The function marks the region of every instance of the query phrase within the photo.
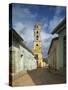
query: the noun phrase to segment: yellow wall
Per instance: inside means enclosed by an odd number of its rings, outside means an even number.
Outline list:
[[[43,62],[42,57],[41,47],[41,43],[40,30],[40,25],[36,24],[34,27],[34,44],[33,51],[35,55],[38,55],[38,60],[37,65],[38,67],[42,67]],[[38,40],[37,38],[38,35]],[[37,32],[38,32],[38,33],[37,34]]]

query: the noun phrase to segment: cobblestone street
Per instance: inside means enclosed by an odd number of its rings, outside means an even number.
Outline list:
[[[45,68],[40,68],[35,70],[29,71],[26,73],[21,77],[15,80],[13,83],[14,86],[25,86],[28,85],[26,86],[31,85],[40,85],[53,84],[59,84],[67,82],[65,81],[65,77],[58,74],[57,74],[50,72]]]

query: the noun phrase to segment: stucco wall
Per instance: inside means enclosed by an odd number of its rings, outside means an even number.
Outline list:
[[[48,58],[48,62],[49,66],[53,69],[57,69],[58,65],[57,67],[57,52],[58,44],[58,40],[54,40],[56,41],[53,41],[52,46],[49,53]]]
[[[25,70],[29,70],[36,69],[37,66],[36,61],[36,60],[32,54],[33,53],[30,53],[27,49],[23,48],[20,44],[20,54],[24,56],[21,56],[24,58],[20,59],[23,61],[23,69]]]
[[[56,61],[56,69],[59,70],[63,70],[64,68],[64,53],[65,55],[64,50],[64,46],[63,48],[64,44],[63,39],[65,35],[66,37],[66,31],[64,27],[64,29],[60,31],[58,35],[59,35],[58,41],[55,40],[52,44],[51,49],[48,56],[48,61],[49,65],[53,66],[53,59],[55,58]],[[54,58],[55,51],[56,53],[56,58],[55,56]]]
[[[34,57],[32,53],[29,52],[26,48],[24,48],[23,46],[19,45],[19,48],[18,47],[15,47],[15,45],[10,48],[10,52],[12,52],[12,55],[10,55],[12,58],[10,58],[10,61],[11,61],[11,59],[12,59],[12,73],[17,73],[21,71],[23,71],[23,72],[28,70],[36,69],[37,67],[36,59]],[[11,53],[10,54],[11,54]]]
[[[58,66],[58,70],[59,68],[60,70],[64,68],[63,66],[64,62],[64,56],[63,45],[64,45],[63,40],[64,36],[66,36],[66,30],[64,28],[59,34],[59,40],[58,47],[59,45],[58,50],[57,56],[58,58],[58,64],[57,62]]]

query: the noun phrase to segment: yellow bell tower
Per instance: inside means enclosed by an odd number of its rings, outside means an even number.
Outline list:
[[[35,24],[34,27],[34,45],[33,50],[35,57],[37,60],[37,67],[43,67],[43,61],[42,57],[41,44],[41,39],[40,35],[41,29],[39,24]]]

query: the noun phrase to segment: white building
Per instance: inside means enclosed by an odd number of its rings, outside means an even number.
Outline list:
[[[35,59],[33,54],[32,51],[31,51],[27,48],[23,42],[24,41],[14,29],[10,29],[9,34],[9,48],[10,46],[9,51],[9,82],[11,86],[11,82],[20,75],[22,74],[28,70],[32,70],[37,68],[36,59]]]

